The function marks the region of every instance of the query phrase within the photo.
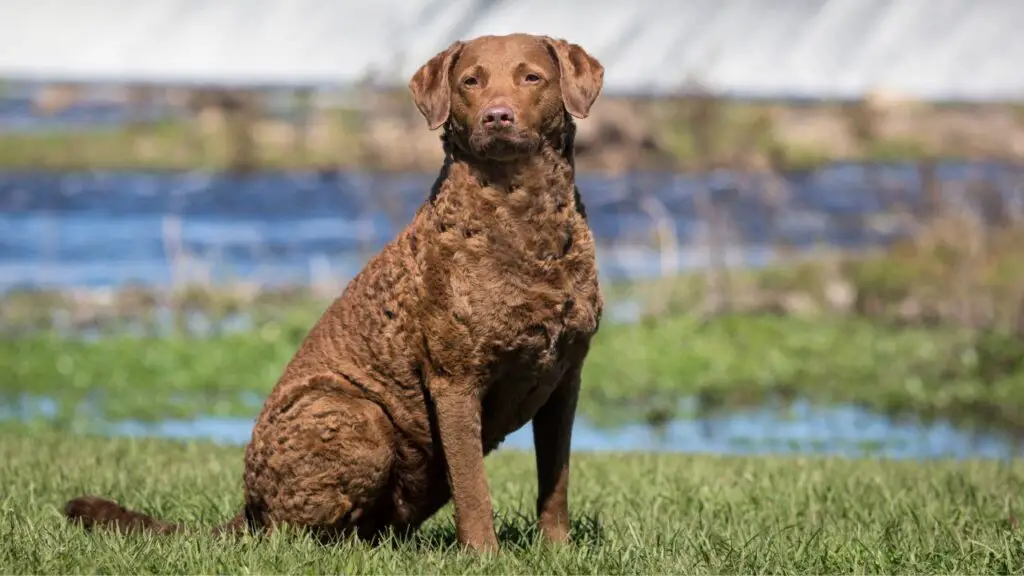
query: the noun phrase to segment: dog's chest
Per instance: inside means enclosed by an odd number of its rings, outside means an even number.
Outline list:
[[[515,364],[518,372],[531,369],[540,370],[556,363],[563,347],[579,337],[591,335],[596,329],[602,303],[597,279],[595,253],[588,229],[581,222],[561,221],[544,228],[534,229],[524,240],[489,243],[488,247],[471,255],[474,285],[462,284],[461,297],[456,298],[457,304],[462,301],[477,346],[497,365]]]
[[[524,326],[521,322],[507,323],[505,335],[492,341],[488,356],[487,379],[482,396],[482,439],[485,451],[493,450],[511,433],[520,428],[532,419],[570,372],[584,358],[581,354],[595,330],[599,304],[595,301],[576,298],[552,306],[545,315],[536,310],[533,316],[534,323]]]
[[[597,329],[602,305],[592,244],[588,238],[570,238],[570,250],[546,261],[529,253],[517,255],[518,266],[508,266],[508,254],[482,255],[480,264],[497,272],[487,282],[473,290],[469,296],[475,349],[484,354],[487,378],[484,393],[484,443],[492,447],[531,419],[576,363],[582,361],[580,351]],[[565,242],[564,237],[552,236],[552,241],[542,245],[552,246],[557,242]]]
[[[598,283],[593,239],[571,184],[557,187],[509,192],[481,189],[447,198],[433,213],[436,230],[440,231],[430,260],[439,264],[423,267],[436,298],[441,290],[436,327],[430,333],[445,334],[445,342],[434,342],[434,360],[472,364],[486,395],[513,409],[528,409],[536,397],[544,397],[568,369],[573,345],[596,332],[602,305]]]

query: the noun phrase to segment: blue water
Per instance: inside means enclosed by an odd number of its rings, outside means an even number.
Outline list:
[[[244,280],[272,283],[311,282],[326,278],[345,281],[407,222],[426,196],[434,174],[278,173],[241,178],[203,173],[20,173],[0,173],[0,291],[18,286],[118,286],[128,282],[164,285],[174,278],[172,263],[176,254],[185,253],[196,274],[213,281]],[[581,175],[580,185],[599,247],[599,267],[605,279],[650,277],[661,273],[666,261],[677,270],[704,267],[708,262],[708,226],[696,199],[709,192],[719,213],[728,217],[729,226],[727,260],[734,265],[762,265],[772,260],[773,246],[783,242],[806,248],[815,243],[848,247],[866,247],[885,243],[906,230],[887,210],[896,204],[913,213],[925,203],[917,168],[907,165],[866,166],[839,164],[808,174],[794,174],[777,181],[774,177],[722,171],[699,175],[643,173],[614,178]],[[994,164],[949,164],[938,167],[944,194],[954,208],[979,212],[980,200],[968,189],[985,185],[1004,198],[1009,210],[1019,210],[1024,203],[1021,170]],[[670,216],[680,249],[667,259],[652,242],[654,223],[640,201],[646,194],[658,200]],[[764,199],[766,188],[781,185],[783,200],[777,210]]]
[[[975,435],[958,430],[947,422],[924,424],[911,422],[898,423],[852,406],[816,407],[806,403],[796,403],[789,417],[767,408],[736,411],[700,419],[679,419],[660,429],[640,423],[608,429],[596,427],[582,418],[574,428],[573,451],[640,451],[745,455],[790,454],[840,455],[850,457],[876,456],[897,459],[975,458],[1004,459],[1024,456],[1022,446],[1006,439],[991,435]],[[202,418],[194,420],[168,420],[153,425],[131,420],[111,427],[112,433],[130,436],[153,436],[180,439],[211,439],[221,443],[242,445],[248,442],[252,426],[252,419]],[[532,431],[528,425],[509,436],[502,445],[502,449],[533,449]]]
[[[637,451],[728,454],[735,455],[789,454],[836,455],[850,457],[870,456],[897,459],[981,458],[990,459],[1008,459],[1024,456],[1024,443],[993,433],[982,434],[959,430],[946,421],[926,423],[910,420],[899,422],[854,406],[817,406],[805,401],[797,401],[786,409],[765,406],[694,418],[679,419],[659,428],[639,423],[609,428],[595,426],[584,418],[577,418],[573,436],[573,451]],[[102,425],[101,430],[109,434],[134,437],[158,437],[182,440],[201,439],[229,445],[244,445],[250,440],[253,418],[200,417],[195,419],[148,422],[129,420]],[[533,450],[532,429],[527,425],[509,436],[500,448]],[[16,417],[53,416],[55,404],[45,401],[33,403],[29,414],[0,409],[0,419]]]

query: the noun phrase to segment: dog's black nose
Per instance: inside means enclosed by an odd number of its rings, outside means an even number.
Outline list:
[[[494,106],[484,109],[481,122],[484,128],[492,129],[505,128],[511,127],[514,123],[514,114],[512,109],[506,106]]]

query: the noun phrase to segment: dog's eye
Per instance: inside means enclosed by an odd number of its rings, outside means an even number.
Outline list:
[[[477,78],[472,76],[465,78],[463,81],[463,85],[466,86],[475,86],[479,83],[478,82]]]
[[[525,76],[524,81],[527,83],[531,83],[531,84],[540,82],[542,80],[541,79],[538,75],[530,73]]]

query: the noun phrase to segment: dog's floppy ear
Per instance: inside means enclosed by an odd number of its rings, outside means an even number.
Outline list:
[[[604,68],[602,64],[578,45],[559,39],[547,38],[547,42],[560,68],[560,86],[565,109],[576,118],[586,118],[592,105],[596,100],[603,85]]]
[[[433,57],[413,74],[408,84],[416,106],[427,121],[430,130],[434,130],[443,125],[449,116],[451,99],[449,81],[449,75],[456,59],[465,44],[460,41],[456,41],[447,48]]]

